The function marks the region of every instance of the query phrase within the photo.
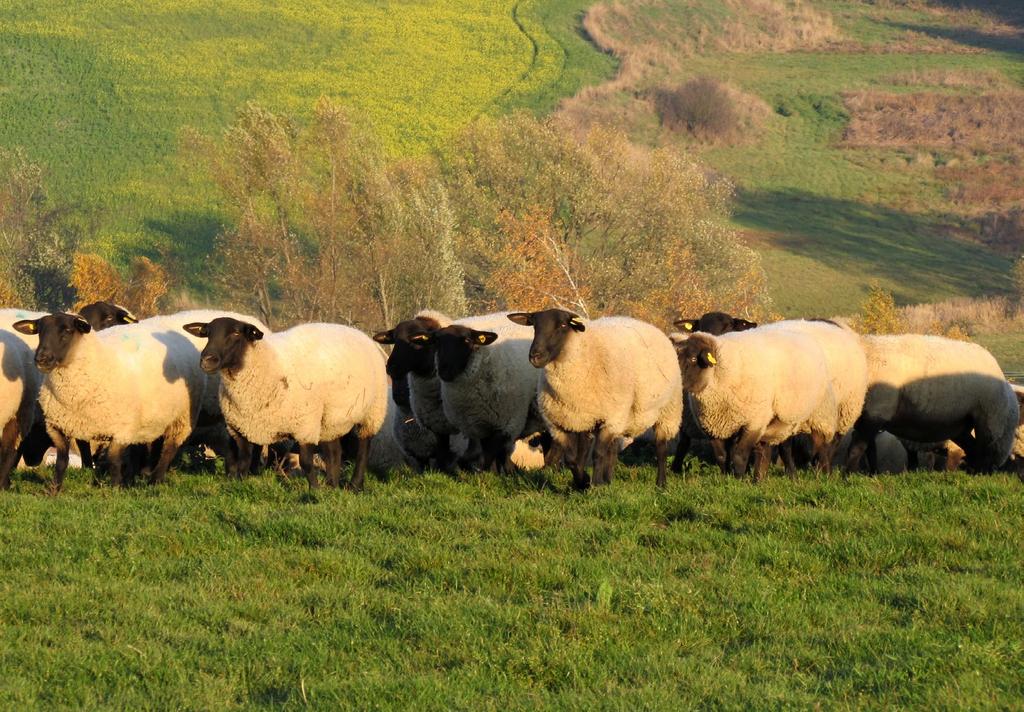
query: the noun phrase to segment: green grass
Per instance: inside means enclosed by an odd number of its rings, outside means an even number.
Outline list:
[[[852,313],[857,310],[872,281],[894,292],[902,303],[1005,292],[1010,259],[953,235],[960,222],[946,195],[949,187],[930,165],[916,161],[917,149],[849,149],[839,145],[847,119],[841,94],[848,91],[957,91],[938,87],[894,85],[893,76],[913,70],[946,69],[977,71],[1001,76],[1010,84],[1024,85],[1024,40],[1016,36],[957,26],[962,19],[945,17],[916,3],[871,3],[858,0],[811,0],[808,4],[829,13],[846,44],[846,48],[787,52],[759,51],[742,52],[718,50],[714,37],[724,32],[731,10],[718,0],[684,0],[666,4],[623,0],[619,4],[632,19],[615,37],[629,46],[650,45],[664,53],[644,79],[607,101],[634,102],[634,111],[624,120],[635,139],[652,143],[673,142],[699,154],[710,166],[731,178],[738,188],[737,222],[763,254],[776,307],[785,315]],[[764,101],[770,111],[761,128],[733,145],[706,146],[660,132],[652,108],[635,98],[653,87],[674,84],[702,74],[719,78]],[[1008,22],[1022,22],[1019,2],[945,2],[945,6],[974,6]],[[675,47],[695,39],[707,27],[704,49],[685,56]],[[985,145],[971,145],[974,155],[961,160],[986,160]]]
[[[671,479],[667,492],[655,492],[651,469],[621,467],[611,488],[582,495],[566,495],[567,475],[533,475],[510,481],[480,476],[456,483],[436,474],[373,480],[361,497],[332,491],[308,497],[304,485],[263,476],[235,483],[207,475],[173,474],[169,486],[122,491],[91,487],[82,473],[72,474],[66,493],[45,497],[45,482],[30,472],[15,476],[14,490],[0,497],[4,531],[0,607],[0,706],[7,708],[211,708],[502,709],[530,707],[634,709],[813,707],[1013,708],[1024,696],[1024,489],[1015,477],[924,474],[874,478],[805,475],[796,480],[771,478],[760,486],[708,474]]]
[[[180,130],[189,125],[211,134],[222,131],[242,104],[251,99],[303,121],[323,94],[339,100],[372,127],[393,154],[417,153],[436,147],[477,115],[517,107],[549,109],[559,97],[611,75],[613,63],[578,37],[573,24],[586,0],[411,0],[400,3],[341,1],[259,3],[248,0],[124,3],[103,0],[87,3],[14,0],[0,16],[0,146],[22,146],[49,170],[49,187],[54,196],[100,214],[99,249],[122,259],[144,251],[162,250],[176,257],[205,256],[220,221],[216,193],[205,181],[193,181],[177,155]]]

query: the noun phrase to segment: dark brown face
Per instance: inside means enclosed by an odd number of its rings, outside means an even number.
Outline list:
[[[697,319],[680,319],[675,321],[674,325],[686,333],[695,332],[702,332],[717,336],[735,331],[742,331],[755,328],[757,323],[734,317],[722,312],[709,312]]]
[[[387,361],[386,370],[392,381],[392,398],[399,406],[408,407],[410,403],[407,375],[411,373],[424,377],[432,376],[435,372],[435,361],[434,348],[431,336],[441,326],[436,320],[426,317],[417,317],[413,319],[402,321],[392,329],[376,333],[372,338],[380,344],[394,345]]]
[[[683,382],[684,390],[694,393],[699,393],[706,387],[710,372],[718,363],[717,354],[717,347],[714,337],[698,332],[676,346]]]
[[[57,313],[34,320],[25,320],[14,323],[13,328],[20,333],[39,336],[39,343],[35,355],[35,363],[42,372],[49,372],[65,364],[81,336],[89,333],[92,329],[88,322],[77,315]]]
[[[535,334],[529,353],[530,363],[537,368],[542,368],[557,359],[572,333],[585,331],[585,326],[578,316],[569,311],[558,309],[550,309],[542,311],[529,313],[509,313],[508,318],[515,323],[534,327]]]
[[[78,311],[79,315],[87,321],[95,331],[99,331],[114,326],[132,323],[136,323],[137,319],[126,309],[110,302],[98,301],[85,306]]]
[[[435,357],[438,376],[444,381],[450,382],[466,371],[473,354],[482,347],[491,344],[496,340],[498,335],[493,332],[475,330],[461,325],[452,325],[436,331],[432,336],[435,350]]]
[[[243,366],[246,353],[255,342],[263,338],[263,332],[253,325],[230,317],[220,317],[208,323],[191,323],[184,326],[184,330],[198,338],[206,338],[208,342],[202,351],[200,365],[205,372],[211,374],[221,370],[231,374],[235,373]]]

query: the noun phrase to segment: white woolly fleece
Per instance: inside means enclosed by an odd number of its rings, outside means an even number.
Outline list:
[[[243,365],[234,376],[222,375],[220,405],[227,423],[253,443],[265,445],[290,437],[305,445],[342,437],[355,427],[361,437],[371,437],[379,431],[386,416],[388,395],[386,371],[378,347],[368,336],[353,328],[332,324],[304,324],[282,332],[266,335],[247,350]]]
[[[836,433],[836,406],[824,354],[815,340],[805,334],[759,327],[748,331],[730,333],[717,337],[706,337],[715,344],[717,364],[710,369],[708,386],[700,392],[691,394],[690,402],[695,404],[699,423],[713,438],[726,439],[742,429],[761,433],[761,441],[777,445],[798,432],[819,433],[829,438]]]
[[[1001,465],[1009,456],[1015,440],[1020,411],[1016,396],[995,359],[987,350],[976,344],[935,336],[915,335],[869,336],[862,337],[869,368],[868,387],[864,408],[864,418],[899,437],[921,442],[941,441],[959,436],[973,428],[976,442],[988,453],[987,460],[995,466]]]
[[[118,444],[150,443],[162,436],[173,442],[181,443],[195,425],[206,382],[193,346],[182,332],[131,324],[80,335],[64,365],[45,375],[39,398],[47,422],[72,438],[93,441],[109,439]]]
[[[536,398],[539,373],[529,362],[529,351],[533,336],[533,328],[519,325],[508,320],[506,312],[460,319],[454,323],[478,330],[495,332],[499,337],[489,345],[481,347],[471,355],[465,371],[451,382],[441,382],[441,394],[445,417],[463,434],[472,439],[479,439],[498,431],[513,441],[526,434],[531,407]]]
[[[565,432],[589,432],[599,424],[612,436],[636,438],[649,428],[654,427],[656,437],[667,441],[678,433],[682,412],[682,385],[677,356],[670,339],[653,325],[628,317],[606,317],[591,321],[584,320],[586,330],[569,335],[558,358],[543,368],[538,397],[541,414],[552,428]]]
[[[36,415],[36,404],[42,375],[34,365],[34,350],[21,338],[19,333],[0,328],[0,431],[13,420],[17,423],[20,438],[25,436],[31,427]]]

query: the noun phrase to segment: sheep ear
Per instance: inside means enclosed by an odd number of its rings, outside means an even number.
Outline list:
[[[701,351],[698,360],[698,365],[702,368],[709,368],[718,364],[717,360],[709,349],[705,349]]]
[[[697,325],[698,320],[688,319],[679,319],[674,322],[673,325],[688,332],[694,331]]]
[[[76,315],[74,322],[76,328],[80,333],[85,334],[89,333],[92,329],[92,328],[88,321]]]
[[[247,340],[252,341],[257,341],[262,339],[264,335],[263,332],[253,325],[245,324],[244,333]]]
[[[480,345],[488,345],[494,342],[498,338],[498,334],[493,332],[473,331],[473,338],[476,343]]]
[[[733,318],[733,329],[736,331],[741,331],[755,328],[757,327],[757,323],[749,321],[739,318]]]
[[[38,332],[38,325],[36,320],[23,320],[15,322],[12,327],[20,333],[28,335],[36,335]]]
[[[430,343],[433,339],[433,334],[426,332],[412,335],[409,340],[414,343],[425,344]]]
[[[384,344],[393,344],[395,343],[393,334],[393,330],[384,331],[378,332],[373,336],[373,340],[379,343]]]
[[[575,331],[580,332],[584,332],[586,328],[583,322],[576,316],[572,316],[568,323]]]
[[[514,323],[525,326],[533,326],[533,314],[529,313],[521,312],[519,313],[511,313],[507,315],[507,318]]]
[[[198,338],[208,338],[208,324],[204,323],[196,322],[184,325],[183,328],[185,331]]]
[[[127,324],[137,323],[138,319],[128,310],[123,307],[118,306],[118,311],[117,316],[122,321]]]

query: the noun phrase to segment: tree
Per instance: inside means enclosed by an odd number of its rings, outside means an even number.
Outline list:
[[[892,293],[884,289],[879,284],[874,284],[870,287],[868,296],[862,307],[860,316],[855,320],[855,328],[862,333],[873,334],[897,334],[905,331],[904,319],[895,303]]]
[[[83,227],[68,208],[51,206],[44,188],[44,172],[41,166],[29,160],[23,151],[0,148],[0,297],[6,303],[19,306],[52,309],[64,308],[73,300],[74,294],[69,282],[73,254],[82,237]]]
[[[139,317],[145,317],[157,314],[162,300],[168,291],[169,279],[164,269],[143,255],[132,261],[130,276],[126,279],[108,262],[99,255],[78,253],[74,257],[70,281],[77,293],[76,309],[96,301],[111,301],[126,307]]]
[[[758,255],[742,244],[727,221],[732,198],[732,188],[675,150],[638,148],[622,133],[595,128],[580,142],[555,122],[520,114],[498,120],[484,119],[471,126],[445,155],[445,170],[464,237],[465,260],[475,307],[494,306],[519,309],[558,306],[592,316],[611,313],[629,314],[666,326],[680,314],[717,308],[759,318],[770,308]]]

